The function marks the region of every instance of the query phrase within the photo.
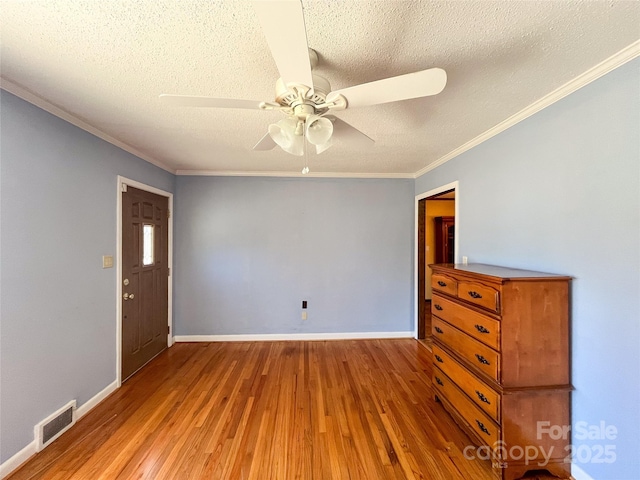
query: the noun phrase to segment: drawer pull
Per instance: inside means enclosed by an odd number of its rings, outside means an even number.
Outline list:
[[[475,324],[477,325],[474,325],[477,331],[478,331],[481,333],[487,334],[491,332],[483,326],[481,325]]]
[[[435,359],[440,363],[444,363],[444,362],[440,356],[436,354],[435,356],[434,354]]]
[[[440,378],[436,376],[435,379],[437,384],[441,386],[444,386],[444,384]]]
[[[490,405],[491,403],[484,394],[483,395],[480,391],[476,390],[475,392],[480,400],[485,403]]]
[[[439,281],[437,282],[439,286],[444,287],[448,286],[447,285],[446,283],[442,281]]]
[[[443,306],[442,308],[439,304],[434,304],[434,308],[439,311],[443,310]]]
[[[475,356],[479,362],[485,365],[490,365],[490,362],[483,357],[482,355],[476,354],[475,355]]]
[[[481,431],[488,435],[490,435],[490,434],[489,430],[485,427],[483,423],[476,419],[476,422]]]
[[[482,298],[482,295],[474,291],[469,291],[468,293],[471,297],[475,299],[479,299]]]
[[[437,326],[434,327],[434,328],[437,333],[442,334],[444,333],[442,329]]]

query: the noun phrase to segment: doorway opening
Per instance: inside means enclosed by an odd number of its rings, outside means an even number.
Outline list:
[[[415,337],[430,348],[431,342],[431,270],[428,265],[435,263],[456,263],[458,258],[459,226],[458,203],[459,195],[458,182],[454,182],[416,196],[416,217],[415,226],[416,230],[415,299]]]

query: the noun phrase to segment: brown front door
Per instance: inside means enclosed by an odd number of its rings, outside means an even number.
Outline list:
[[[122,192],[122,258],[122,354],[121,379],[125,380],[167,347],[168,323],[168,198],[128,186],[126,192]]]

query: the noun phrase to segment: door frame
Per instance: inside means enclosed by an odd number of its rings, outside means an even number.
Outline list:
[[[116,365],[117,387],[121,387],[122,381],[122,298],[123,293],[122,278],[122,253],[123,249],[122,240],[123,223],[122,208],[122,198],[123,184],[168,198],[168,207],[171,214],[168,223],[168,265],[170,269],[170,274],[168,277],[168,312],[167,312],[169,332],[167,335],[167,347],[171,347],[173,343],[172,314],[173,310],[172,298],[173,286],[173,193],[162,190],[119,175],[117,177],[117,223],[116,274],[117,279],[116,294]]]
[[[459,227],[460,223],[459,208],[460,203],[459,198],[460,192],[459,181],[454,181],[415,196],[415,203],[414,210],[415,214],[414,225],[414,307],[414,338],[418,340],[418,324],[419,320],[418,311],[418,303],[421,299],[424,303],[424,292],[420,295],[418,291],[418,248],[420,247],[418,240],[419,202],[424,199],[453,189],[455,193],[455,202],[454,206],[456,222],[456,234],[454,240],[454,259],[455,263],[459,263]],[[428,205],[424,208],[428,210]]]

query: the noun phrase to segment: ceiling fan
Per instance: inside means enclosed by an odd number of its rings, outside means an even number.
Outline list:
[[[373,143],[371,138],[329,112],[439,94],[444,89],[447,79],[446,72],[438,67],[332,91],[329,81],[311,71],[318,63],[317,53],[308,47],[301,0],[252,0],[254,7],[281,77],[276,82],[276,96],[274,102],[194,96],[161,94],[160,99],[167,104],[178,106],[196,107],[237,108],[282,111],[287,117],[269,126],[268,133],[254,146],[253,150],[269,150],[278,145],[286,152],[302,156],[306,151],[306,142],[313,144],[318,154],[331,146],[333,135],[345,140]],[[306,166],[302,173],[309,172]]]

